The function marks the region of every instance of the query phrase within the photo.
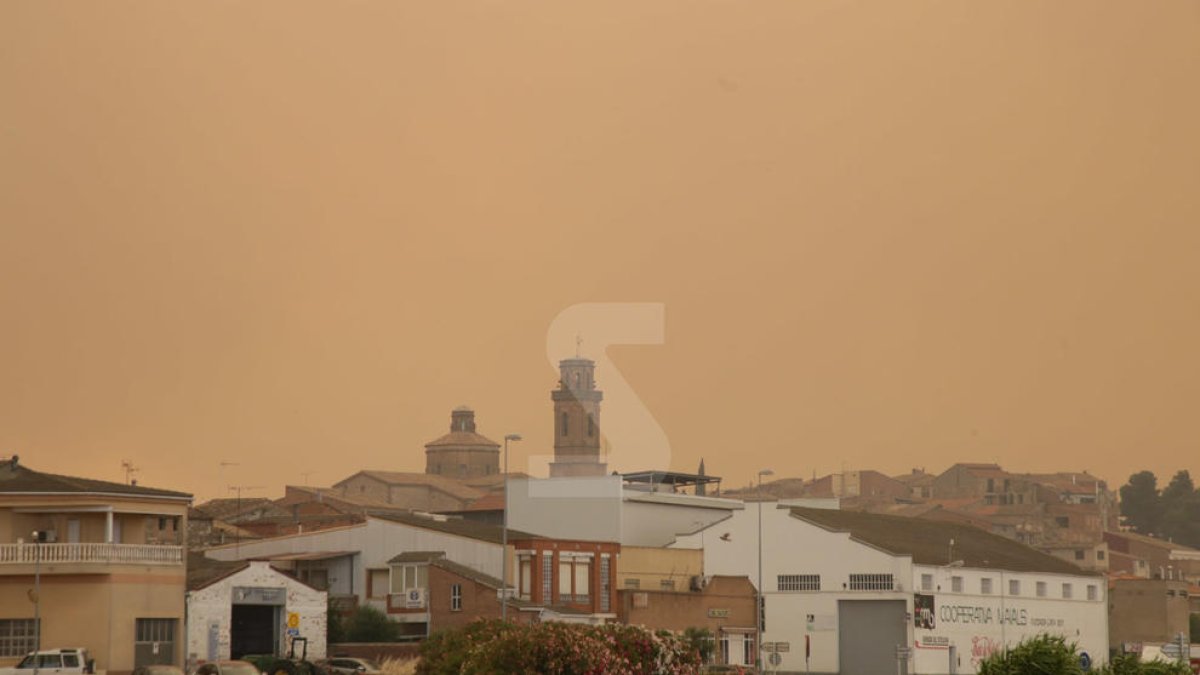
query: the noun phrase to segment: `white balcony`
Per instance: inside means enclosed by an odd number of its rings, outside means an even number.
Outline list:
[[[184,553],[182,546],[94,543],[53,543],[41,544],[26,543],[22,544],[0,544],[0,565],[33,565],[39,560],[43,564],[83,563],[153,565],[182,565]]]

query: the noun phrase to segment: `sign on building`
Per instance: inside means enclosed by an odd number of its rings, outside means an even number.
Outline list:
[[[233,604],[266,605],[286,605],[286,589],[282,588],[262,587],[233,587],[232,591],[233,597]]]

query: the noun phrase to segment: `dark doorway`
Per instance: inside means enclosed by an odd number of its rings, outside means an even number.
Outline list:
[[[278,607],[270,605],[249,605],[233,604],[232,609],[230,642],[231,658],[236,659],[249,654],[276,654],[278,629],[277,621]]]

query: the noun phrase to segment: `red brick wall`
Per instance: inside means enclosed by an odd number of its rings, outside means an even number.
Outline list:
[[[500,619],[501,609],[496,589],[481,583],[463,577],[432,564],[429,568],[429,581],[428,604],[431,620],[431,630],[436,631],[461,627],[479,619]],[[521,611],[509,606],[508,620],[529,624],[538,613]],[[461,610],[451,610],[452,585],[460,584],[462,596]]]

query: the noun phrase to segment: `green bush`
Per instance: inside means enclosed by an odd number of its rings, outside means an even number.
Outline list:
[[[692,649],[698,652],[702,663],[707,664],[712,662],[716,647],[715,638],[710,630],[705,628],[689,627],[683,633],[683,639],[688,645]]]
[[[1026,640],[1007,650],[998,651],[985,659],[979,664],[978,675],[1083,675],[1081,664],[1075,643],[1067,643],[1064,637],[1044,634]]]
[[[370,606],[360,606],[348,618],[341,622],[340,631],[347,642],[391,642],[396,640],[398,636],[398,625],[390,620],[382,611]]]
[[[1006,651],[994,653],[979,664],[978,675],[1083,675],[1077,646],[1073,643],[1068,643],[1064,637],[1043,634],[1027,640]],[[1191,669],[1183,663],[1158,661],[1142,662],[1137,655],[1121,654],[1113,657],[1110,662],[1094,671],[1099,675],[1191,675]]]
[[[1120,654],[1113,657],[1109,664],[1099,670],[1099,675],[1191,675],[1192,671],[1187,665],[1177,662],[1166,662],[1158,660],[1143,663],[1136,654]]]
[[[598,626],[556,623],[543,623],[530,625],[506,624],[496,621],[479,621],[461,629],[436,633],[423,643],[417,673],[421,675],[489,675],[495,673],[539,673],[543,675],[597,675],[611,673],[627,675],[696,675],[702,666],[700,653],[683,640],[665,632],[654,633],[642,628],[617,624]]]
[[[346,641],[344,622],[343,617],[335,607],[331,601],[327,606],[327,643],[332,644]]]

